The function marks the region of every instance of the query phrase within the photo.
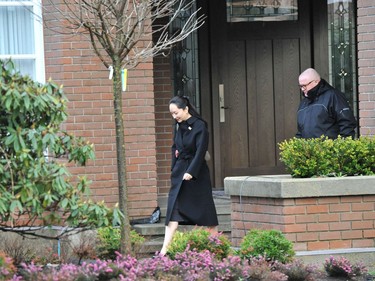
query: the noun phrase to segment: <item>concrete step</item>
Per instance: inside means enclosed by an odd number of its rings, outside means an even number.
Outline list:
[[[157,223],[155,224],[143,224],[133,225],[132,228],[138,233],[148,239],[152,240],[152,237],[160,236],[164,236],[165,231],[165,227],[164,223]],[[226,233],[230,233],[231,231],[231,224],[230,222],[220,223],[219,221],[218,231],[221,232]],[[188,231],[193,229],[197,227],[195,226],[180,225],[178,229],[180,231]]]
[[[135,230],[147,240],[142,246],[140,250],[140,254],[151,255],[160,250],[163,243],[165,228],[165,217],[166,211],[167,197],[166,196],[158,198],[158,203],[160,207],[161,211],[161,222],[154,224],[139,224],[131,226]],[[214,199],[219,222],[218,231],[230,237],[231,231],[230,201],[230,198],[223,193],[223,190],[218,192],[213,192]],[[193,229],[197,226],[190,226],[180,225],[177,231],[188,231]]]
[[[139,234],[143,236],[146,240],[139,250],[139,254],[146,255],[152,255],[161,249],[164,239],[165,225],[161,223],[153,224],[134,225],[133,227]],[[219,224],[218,231],[222,233],[230,238],[230,232],[231,228],[230,223]],[[193,230],[196,226],[190,226],[180,225],[178,229],[181,232]]]
[[[231,232],[230,200],[228,196],[219,196],[215,194],[214,198],[219,224],[218,228],[220,232]],[[160,197],[158,201],[161,211],[161,221],[156,224],[138,224],[133,226],[133,227],[140,235],[147,236],[164,235],[166,206],[161,204],[166,204],[168,198],[164,197]],[[189,228],[193,228],[195,226],[180,226],[179,229]]]

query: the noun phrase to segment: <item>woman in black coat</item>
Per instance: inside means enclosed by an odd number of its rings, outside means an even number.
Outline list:
[[[212,189],[209,171],[205,158],[206,152],[208,148],[208,131],[206,122],[203,120],[190,103],[187,97],[176,96],[169,101],[169,110],[176,122],[176,126],[172,148],[171,187],[169,194],[165,225],[166,225],[164,242],[160,254],[165,255],[168,247],[179,224],[188,225],[207,226],[209,231],[213,233],[217,232],[218,221],[212,193]]]

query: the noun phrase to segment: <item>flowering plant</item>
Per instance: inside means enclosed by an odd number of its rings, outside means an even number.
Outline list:
[[[325,260],[324,267],[325,270],[329,276],[340,276],[345,277],[352,278],[366,274],[368,270],[366,268],[364,264],[360,262],[353,264],[347,259],[348,258],[342,257],[336,258],[332,256],[329,257],[329,258]]]
[[[123,256],[117,254],[116,260],[111,261],[97,260],[90,263],[84,263],[81,265],[63,264],[56,268],[51,268],[47,269],[33,264],[25,265],[24,263],[22,269],[17,273],[21,275],[6,280],[19,281],[31,281],[36,280],[53,281],[72,281],[83,280],[88,281],[103,280],[124,281],[169,280],[167,281],[178,280],[190,281],[201,280],[213,280],[217,281],[232,280],[246,280],[275,281],[286,281],[288,277],[284,274],[277,271],[273,271],[270,263],[264,258],[260,257],[251,259],[251,263],[247,260],[243,260],[237,256],[229,256],[222,260],[218,260],[216,255],[206,250],[199,252],[187,249],[184,253],[176,253],[175,259],[171,259],[167,256],[157,256],[153,258],[147,258],[138,260],[130,256]]]
[[[273,267],[274,269],[283,273],[288,276],[288,281],[313,281],[319,278],[322,273],[319,269],[317,265],[311,264],[305,265],[303,261],[299,259],[295,259],[289,263],[284,264],[278,261],[274,262]]]
[[[8,257],[3,253],[0,253],[0,280],[7,280],[13,275],[16,270],[16,268],[14,267],[12,259]]]

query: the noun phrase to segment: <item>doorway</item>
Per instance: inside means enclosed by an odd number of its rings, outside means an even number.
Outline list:
[[[214,157],[213,169],[215,170],[214,181],[215,186],[223,186],[223,178],[230,176],[273,174],[285,173],[285,169],[279,159],[278,143],[294,136],[296,129],[295,115],[300,99],[298,84],[298,76],[302,69],[312,66],[312,45],[311,34],[312,26],[310,1],[303,0],[298,2],[297,13],[297,19],[276,21],[263,20],[245,21],[228,21],[227,6],[229,1],[221,0],[210,0],[208,5],[209,37],[210,44],[209,51],[211,75],[212,122]]]

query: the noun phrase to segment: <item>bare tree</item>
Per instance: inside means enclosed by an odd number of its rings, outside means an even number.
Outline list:
[[[119,208],[123,214],[121,232],[121,253],[129,253],[131,248],[130,241],[130,225],[129,221],[126,176],[124,130],[122,107],[122,95],[121,72],[122,68],[130,69],[155,56],[167,52],[177,43],[183,40],[204,24],[204,16],[198,14],[199,9],[192,10],[195,0],[62,0],[64,5],[59,5],[53,0],[49,0],[66,22],[69,30],[75,34],[87,34],[95,52],[105,66],[113,70],[113,85],[117,156],[117,161],[119,193]],[[172,33],[172,25],[181,14],[188,14],[181,29]],[[163,19],[163,24],[158,23]]]

